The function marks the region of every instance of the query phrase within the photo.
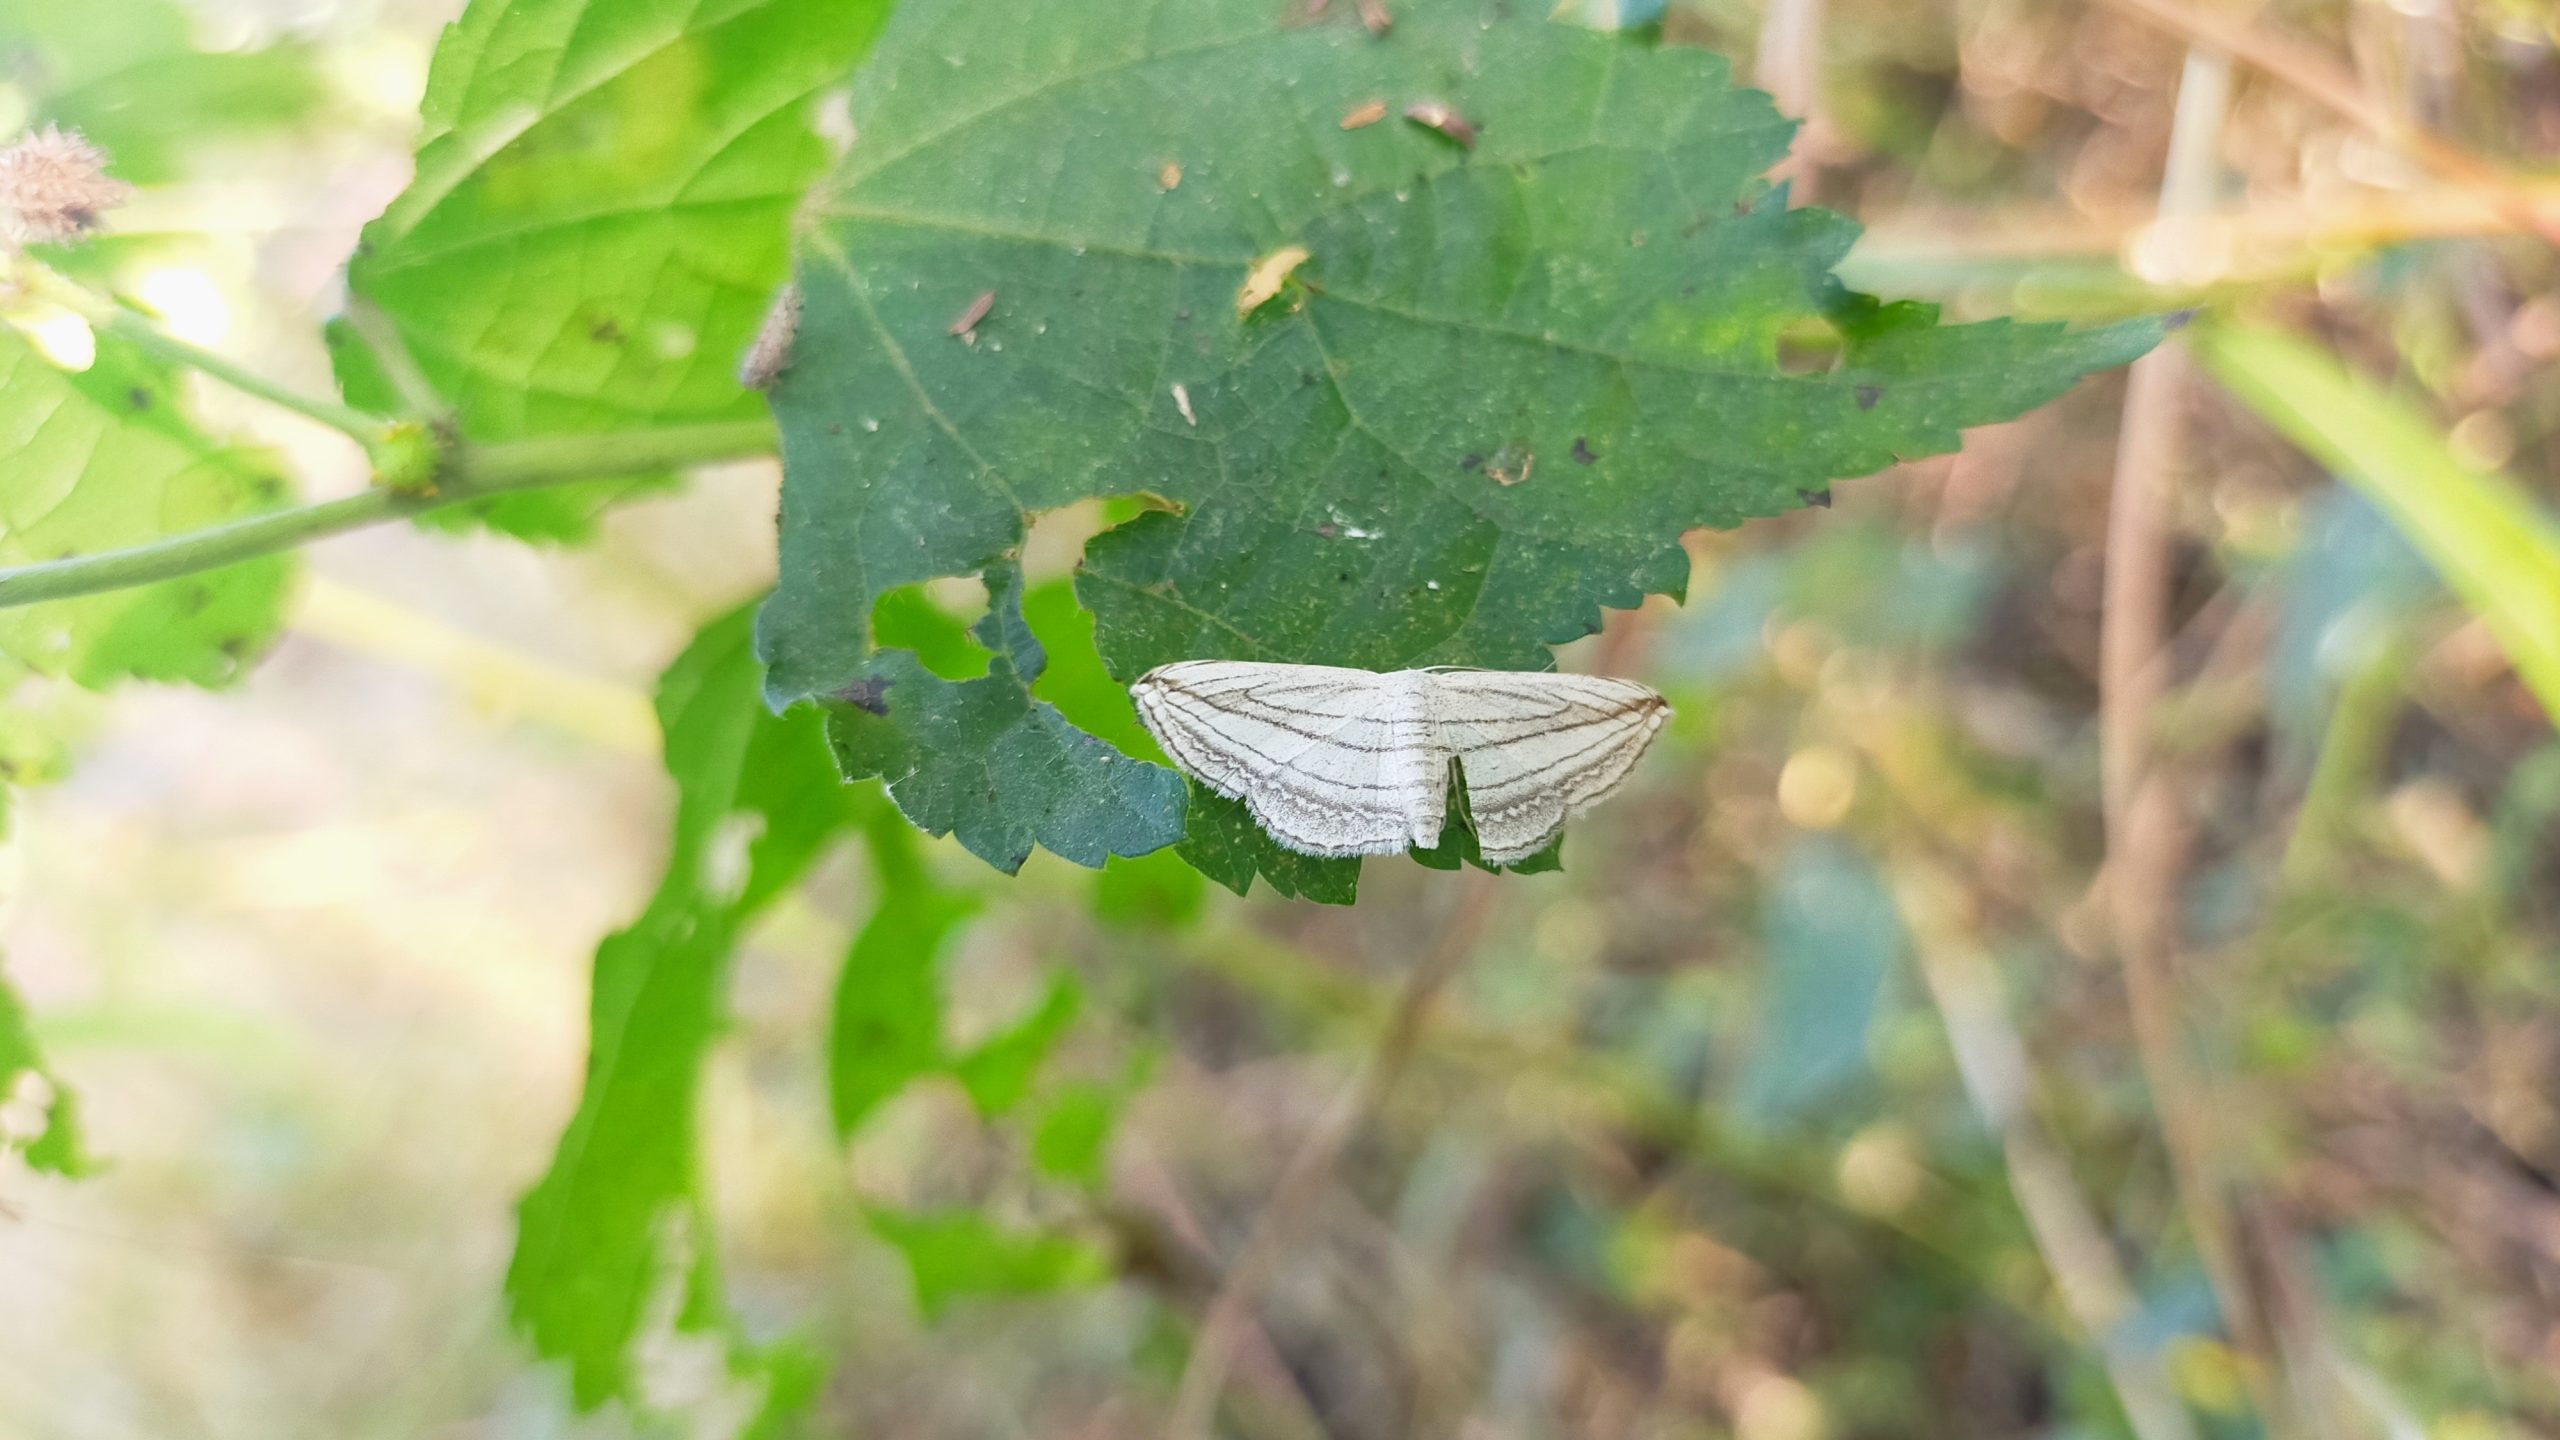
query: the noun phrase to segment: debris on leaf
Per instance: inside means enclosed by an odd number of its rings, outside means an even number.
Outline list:
[[[1158,177],[1160,190],[1169,192],[1179,187],[1183,178],[1183,171],[1179,163],[1167,162],[1162,166]]]
[[[772,301],[750,345],[741,357],[735,377],[743,388],[760,391],[768,389],[790,366],[803,311],[803,294],[796,284],[786,284]]]
[[[1433,100],[1417,102],[1407,107],[1403,113],[1408,120],[1440,133],[1463,148],[1472,149],[1476,143],[1477,131],[1472,124],[1446,103]]]
[[[1534,470],[1536,455],[1524,447],[1505,445],[1484,463],[1483,473],[1498,484],[1507,487],[1521,483],[1529,479]]]
[[[1393,20],[1383,0],[1356,0],[1356,6],[1362,24],[1372,35],[1383,35],[1392,28]]]
[[[995,300],[995,291],[989,290],[979,294],[948,327],[949,334],[971,344],[975,343],[975,329],[991,310]]]
[[[1360,129],[1377,123],[1385,118],[1389,112],[1385,101],[1373,99],[1350,110],[1339,120],[1340,128],[1346,131]]]
[[[1198,423],[1186,386],[1180,383],[1174,383],[1171,387],[1171,393],[1177,409],[1187,424],[1196,427]]]
[[[1278,296],[1288,278],[1310,258],[1310,251],[1302,245],[1289,245],[1271,253],[1254,263],[1237,294],[1236,307],[1239,316],[1248,315]]]

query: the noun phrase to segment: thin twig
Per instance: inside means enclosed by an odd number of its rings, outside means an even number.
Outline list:
[[[2133,1308],[2133,1291],[2103,1226],[2080,1189],[2063,1154],[2036,1118],[2026,1050],[2007,1014],[1995,968],[1956,917],[1968,902],[1953,871],[1935,861],[1904,856],[1897,890],[1923,976],[1944,1024],[1965,1090],[1976,1112],[2000,1140],[2010,1187],[2065,1307],[2098,1353],[2137,1440],[2194,1440],[2195,1433],[2157,1349],[2134,1341],[2121,1323]]]
[[[1207,1312],[1180,1381],[1167,1433],[1174,1440],[1205,1440],[1238,1343],[1275,1268],[1329,1187],[1335,1166],[1348,1143],[1392,1089],[1413,1056],[1433,1001],[1475,950],[1489,922],[1498,881],[1488,872],[1469,870],[1456,889],[1455,908],[1432,951],[1408,976],[1369,1060],[1293,1154]]]
[[[350,333],[363,345],[412,418],[429,418],[448,414],[452,408],[417,362],[391,318],[375,303],[362,295],[350,295],[341,315]]]
[[[1826,10],[1825,0],[1774,0],[1764,11],[1753,71],[1753,82],[1769,93],[1782,113],[1797,118],[1801,124],[1789,153],[1772,172],[1772,179],[1793,184],[1799,204],[1817,200],[1823,165],[1831,159],[1837,143],[1823,101],[1821,82]]]
[[[235,389],[356,439],[370,452],[388,439],[392,422],[330,399],[307,395],[239,365],[214,352],[167,334],[137,311],[75,283],[49,269],[20,257],[10,265],[12,277],[26,294],[69,310],[97,329],[158,358],[199,371]]]
[[[2105,0],[2109,5],[2179,37],[2200,50],[2243,62],[2274,77],[2445,178],[2473,188],[2525,230],[2560,245],[2560,213],[2530,197],[2527,185],[2517,176],[2429,130],[2390,105],[2367,94],[2350,73],[2292,38],[2240,21],[2190,8],[2183,0]]]
[[[2260,1413],[2272,1434],[2291,1434],[2276,1388],[2266,1378],[2276,1367],[2276,1346],[2237,1256],[2235,1220],[2214,1173],[2201,1093],[2189,1070],[2174,971],[2176,903],[2189,840],[2171,775],[2156,751],[2150,728],[2168,684],[2169,648],[2166,630],[2174,481],[2184,449],[2183,402],[2190,376],[2187,354],[2174,339],[2134,365],[2124,410],[2107,534],[2101,652],[2101,754],[2107,855],[2104,886],[2139,1057],[2166,1143],[2172,1176],[2198,1255],[2237,1346],[2252,1358]],[[2202,209],[2218,172],[2216,151],[2229,97],[2230,60],[2201,47],[2189,54],[2181,84],[2159,210],[2171,221]]]

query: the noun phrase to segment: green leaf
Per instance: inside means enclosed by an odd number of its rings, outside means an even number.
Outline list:
[[[438,46],[424,103],[425,127],[413,183],[367,231],[348,276],[353,295],[379,309],[429,383],[454,407],[466,436],[481,442],[749,418],[757,407],[733,374],[783,276],[789,218],[826,156],[813,127],[818,93],[841,80],[877,30],[886,0],[475,0]],[[621,486],[606,484],[520,495],[472,508],[492,527],[532,538],[577,538]],[[363,343],[344,326],[332,335],[341,381],[353,403],[390,410],[399,400]]]
[[[110,335],[98,335],[95,361],[83,372],[65,372],[36,352],[19,332],[0,324],[0,454],[8,455],[7,479],[0,483],[0,567],[34,563],[133,545],[272,508],[285,497],[285,484],[265,456],[220,445],[194,429],[179,411],[177,376]],[[277,632],[289,567],[284,557],[270,558],[101,595],[0,609],[0,695],[29,670],[100,689],[126,678],[220,686],[238,677]]]
[[[1754,1031],[1760,1045],[1741,1078],[1737,1103],[1742,1112],[1766,1124],[1803,1115],[1869,1073],[1868,1045],[1886,984],[1904,943],[1901,920],[1883,880],[1867,857],[1834,837],[1818,835],[1799,839],[1782,860],[1772,883],[1765,934],[1768,986]]]
[[[872,1229],[902,1254],[911,1271],[918,1310],[928,1322],[939,1318],[956,1298],[980,1296],[1012,1296],[1045,1293],[1096,1283],[1108,1274],[1107,1256],[1087,1242],[1050,1232],[1002,1230],[982,1211],[905,1212],[876,1207],[867,1213]]]
[[[827,760],[818,717],[808,710],[776,718],[758,702],[760,671],[749,646],[749,611],[742,609],[708,625],[664,675],[657,695],[668,769],[679,797],[666,875],[640,919],[601,944],[595,961],[591,1047],[583,1094],[549,1171],[521,1202],[518,1244],[506,1283],[513,1316],[541,1355],[569,1363],[575,1400],[585,1409],[631,1393],[630,1352],[650,1299],[670,1278],[665,1242],[670,1225],[697,1213],[695,1107],[700,1070],[721,1018],[720,992],[730,957],[747,922],[814,859],[847,818],[848,801]],[[708,1289],[709,1255],[695,1266]],[[697,1291],[695,1311],[717,1300]]]
[[[1346,905],[1354,902],[1361,868],[1359,860],[1305,856],[1279,846],[1251,815],[1245,805],[1191,781],[1184,835],[1176,853],[1208,878],[1243,896],[1257,875],[1283,897]]]
[[[1176,930],[1189,926],[1202,912],[1206,897],[1201,873],[1171,852],[1158,852],[1145,857],[1112,860],[1095,876],[1091,904],[1092,915],[1104,924],[1128,928]]]
[[[2231,322],[2198,328],[2195,351],[2213,377],[2304,450],[2366,494],[2405,533],[2458,597],[2485,623],[2551,719],[2560,723],[2560,521],[2513,478],[2467,464],[2455,455],[2438,427],[2408,401],[2355,374],[2319,348],[2278,330]]]
[[[761,1375],[765,1385],[764,1397],[756,1413],[739,1434],[739,1440],[785,1440],[810,1433],[806,1419],[823,1392],[828,1373],[827,1359],[807,1341],[788,1338],[744,1357],[744,1371]]]
[[[991,657],[971,633],[968,622],[941,608],[921,584],[892,590],[880,596],[871,620],[881,646],[912,651],[924,667],[940,678],[952,680],[978,679],[987,673]]]
[[[1383,667],[1444,663],[1547,669],[1549,646],[1592,631],[1602,610],[1683,587],[1682,532],[1790,509],[1836,480],[1956,446],[1962,427],[2007,419],[2155,343],[2156,322],[2082,333],[2009,323],[1940,328],[1926,307],[1882,306],[1845,293],[1829,276],[1856,229],[1823,211],[1793,210],[1757,177],[1784,152],[1790,127],[1709,54],[1551,24],[1500,0],[1407,0],[1385,37],[1370,36],[1347,7],[1299,24],[1286,6],[1188,0],[1131,8],[991,0],[908,0],[855,83],[856,148],[819,194],[797,267],[806,299],[796,363],[771,393],[785,448],[781,583],[759,625],[775,704],[886,681],[897,698],[906,662],[869,651],[875,597],[901,584],[981,570],[1019,546],[1029,517],[1090,496],[1148,494],[1169,502],[1090,543],[1077,588],[1115,682],[1171,659],[1223,656]],[[1301,867],[1238,832],[1236,814],[1195,799],[1185,856],[1231,886],[1280,869],[1282,889],[1347,900],[1347,866]],[[1347,112],[1430,100],[1452,105],[1481,135],[1472,151],[1403,118],[1344,130]],[[973,775],[987,763],[987,734],[956,725],[921,734],[915,767]],[[1240,315],[1238,292],[1259,261],[1292,246],[1308,254],[1270,301]],[[982,828],[1057,798],[1039,790],[996,804]],[[1149,772],[1116,773],[1123,808]],[[1802,374],[1807,331],[1830,358]],[[993,292],[965,337],[953,324]]]
[[[872,1111],[917,1079],[947,1073],[958,1081],[982,1115],[1002,1115],[1020,1104],[1036,1071],[1077,1014],[1081,997],[1072,977],[1060,974],[1033,1012],[964,1053],[953,1055],[945,1039],[941,966],[955,935],[981,908],[978,896],[946,887],[934,877],[909,826],[884,804],[867,819],[864,829],[877,874],[876,906],[850,947],[835,993],[829,1048],[830,1108],[839,1139],[850,1138]]]
[[[1042,1108],[1033,1125],[1029,1153],[1034,1166],[1042,1172],[1092,1188],[1102,1183],[1105,1149],[1127,1098],[1123,1088],[1080,1081],[1061,1086]]]
[[[939,966],[953,934],[980,908],[975,896],[941,887],[930,875],[911,829],[882,805],[866,824],[867,841],[878,878],[878,902],[850,947],[835,993],[829,1051],[831,1112],[839,1139],[849,1137],[873,1109],[915,1079],[940,1070],[944,1060]]]
[[[904,815],[931,834],[954,834],[968,850],[1007,874],[1017,871],[1036,844],[1083,865],[1099,866],[1108,855],[1140,855],[1172,843],[1181,835],[1183,781],[1169,769],[1132,760],[1069,723],[1052,704],[1032,698],[1030,687],[1046,665],[1045,653],[1022,619],[1018,571],[1005,563],[988,569],[991,608],[974,633],[993,654],[986,677],[956,684],[935,677],[909,652],[889,652],[843,702],[828,706],[830,737],[846,777],[881,776]]]
[[[154,184],[180,178],[186,148],[258,130],[279,128],[303,121],[320,105],[325,93],[310,50],[292,43],[255,51],[199,49],[194,42],[195,19],[186,7],[166,0],[85,0],[76,4],[32,4],[0,8],[0,53],[11,57],[12,78],[33,81],[36,121],[77,129],[111,155],[115,175],[133,183]]]
[[[982,1116],[1001,1116],[1014,1110],[1030,1091],[1032,1079],[1081,1009],[1082,990],[1072,975],[1062,972],[1054,976],[1041,1002],[1026,1016],[955,1060],[951,1070]]]
[[[1162,763],[1165,757],[1138,717],[1128,689],[1108,674],[1095,643],[1093,616],[1079,605],[1071,583],[1062,578],[1028,588],[1022,600],[1025,623],[1042,647],[1049,663],[1031,689],[1035,697],[1052,703],[1070,723],[1133,758]]]
[[[4,978],[0,978],[0,1102],[8,1099],[24,1074],[40,1075],[50,1091],[43,1127],[25,1140],[22,1157],[31,1170],[73,1179],[96,1171],[82,1146],[75,1097],[45,1065],[21,1000]],[[0,1134],[0,1151],[7,1149],[7,1137]]]

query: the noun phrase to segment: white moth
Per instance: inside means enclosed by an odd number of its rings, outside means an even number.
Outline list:
[[[1155,668],[1131,686],[1141,718],[1179,768],[1222,795],[1240,799],[1280,844],[1316,857],[1386,854],[1438,845],[1444,825],[1450,763],[1455,760],[1482,857],[1489,863],[1512,864],[1542,850],[1572,817],[1612,792],[1633,768],[1670,712],[1659,693],[1632,681],[1580,675],[1466,670],[1406,670],[1384,673],[1326,666],[1189,660]]]

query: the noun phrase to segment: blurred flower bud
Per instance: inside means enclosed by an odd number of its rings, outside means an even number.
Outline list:
[[[0,150],[0,233],[15,244],[58,243],[76,240],[95,229],[101,216],[127,200],[132,187],[106,174],[107,155],[76,132],[49,126],[20,136]]]

